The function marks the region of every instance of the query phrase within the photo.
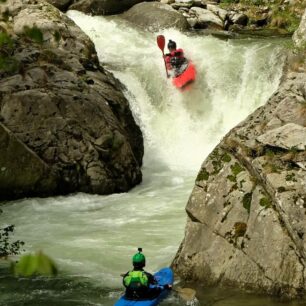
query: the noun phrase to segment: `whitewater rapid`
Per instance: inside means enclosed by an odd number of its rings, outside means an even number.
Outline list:
[[[101,64],[125,85],[125,94],[128,99],[134,116],[144,135],[145,149],[142,184],[127,193],[105,196],[78,194],[62,197],[26,199],[4,205],[2,218],[8,224],[16,224],[15,238],[25,241],[25,251],[42,250],[58,263],[61,273],[55,280],[22,280],[23,287],[18,288],[10,281],[0,281],[3,293],[0,297],[0,305],[20,305],[25,302],[30,305],[112,305],[120,295],[122,288],[120,274],[130,269],[130,260],[137,247],[143,247],[147,260],[148,270],[153,271],[170,264],[183,238],[186,216],[184,209],[192,189],[197,172],[205,158],[226,133],[259,106],[266,102],[270,95],[276,90],[280,80],[284,59],[281,43],[278,39],[265,40],[251,39],[221,40],[211,36],[183,34],[173,29],[152,33],[135,28],[116,17],[90,17],[74,10],[67,13],[94,42]],[[156,44],[157,34],[162,34],[168,39],[174,39],[196,66],[198,76],[190,91],[182,93],[175,89],[166,77],[161,51]],[[174,296],[168,304],[180,304]]]
[[[257,107],[265,102],[278,85],[282,69],[282,57],[281,48],[272,42],[259,43],[248,39],[242,40],[222,40],[209,36],[189,36],[173,29],[152,33],[138,29],[117,18],[113,20],[100,17],[90,17],[76,11],[70,11],[68,15],[73,19],[92,40],[96,47],[100,61],[120,79],[127,89],[126,94],[128,96],[133,113],[144,134],[146,151],[145,158],[154,158],[155,162],[162,163],[171,169],[192,171],[197,171],[201,162],[228,130],[238,123]],[[175,40],[178,46],[184,49],[186,56],[192,60],[197,68],[197,81],[193,86],[191,90],[182,94],[172,86],[171,81],[167,80],[161,50],[157,47],[156,40],[157,34],[163,34],[166,38]]]

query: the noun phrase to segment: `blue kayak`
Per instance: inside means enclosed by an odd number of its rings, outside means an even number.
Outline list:
[[[156,298],[148,300],[140,300],[138,301],[125,299],[124,294],[115,304],[115,306],[152,306],[156,305],[169,294],[169,289],[165,289],[161,291],[161,292]],[[157,281],[159,285],[173,284],[174,278],[172,269],[167,267],[162,269],[156,273],[155,272],[154,276]]]

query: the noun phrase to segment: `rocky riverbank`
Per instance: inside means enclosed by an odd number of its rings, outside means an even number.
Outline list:
[[[188,218],[184,237],[173,263],[174,269],[181,278],[187,281],[192,281],[205,285],[232,286],[275,295],[285,298],[303,297],[306,292],[306,178],[306,51],[304,47],[306,40],[305,22],[306,11],[299,28],[295,34],[296,54],[290,56],[282,81],[278,89],[264,106],[259,108],[241,123],[230,131],[203,163],[196,180],[195,185],[186,207]]]
[[[128,102],[123,94],[123,85],[100,66],[93,43],[67,16],[45,1],[32,1],[8,0],[0,4],[0,42],[1,46],[0,61],[0,114],[1,118],[0,129],[0,199],[9,199],[27,196],[42,196],[71,193],[79,191],[102,194],[127,191],[141,181],[141,169],[143,150],[143,142],[142,135],[132,116]]]
[[[82,11],[87,14],[102,15],[120,14],[130,9],[127,15],[128,19],[150,30],[156,31],[158,29],[170,27],[177,27],[180,29],[202,29],[222,31],[220,30],[235,32],[248,31],[257,32],[261,30],[265,30],[265,32],[277,34],[292,34],[296,29],[306,6],[304,0],[276,0],[272,1],[262,0],[250,1],[252,0],[159,0],[155,1],[129,0],[118,1],[112,0],[105,0],[101,1],[91,0],[79,0],[75,1],[67,0],[49,0],[49,2],[64,11],[69,9]]]
[[[299,0],[293,1],[285,1],[281,0],[271,1],[249,1],[245,0],[239,1],[233,1],[229,0],[225,1],[219,0],[212,1],[198,0],[160,0],[162,3],[166,3],[183,14],[192,28],[197,29],[211,29],[235,31],[248,30],[255,30],[267,29],[276,31],[279,33],[292,33],[297,27],[305,8],[306,4]]]

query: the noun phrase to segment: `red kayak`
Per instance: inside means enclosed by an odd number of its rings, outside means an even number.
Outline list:
[[[187,90],[190,88],[190,84],[195,81],[196,75],[196,71],[195,67],[191,61],[189,61],[186,70],[184,67],[186,64],[180,66],[178,69],[185,69],[182,73],[178,72],[174,72],[176,76],[174,77],[173,77],[172,81],[173,85],[182,91]],[[166,74],[169,79],[170,75],[168,72],[168,68],[166,63],[164,51],[165,43],[165,37],[162,35],[158,35],[157,38],[157,44],[160,49],[161,49],[163,55],[164,65],[165,63]]]
[[[173,78],[172,81],[173,85],[178,88],[178,89],[183,90],[189,89],[189,85],[193,82],[195,81],[196,75],[196,71],[195,67],[191,61],[188,64],[188,66],[184,72],[178,76]]]

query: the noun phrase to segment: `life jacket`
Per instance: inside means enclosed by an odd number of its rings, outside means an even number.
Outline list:
[[[148,277],[144,271],[136,271],[132,270],[134,271],[129,271],[123,280],[124,286],[132,290],[136,290],[143,289],[144,287],[148,288],[149,286],[149,281]]]
[[[184,58],[184,53],[183,49],[179,48],[180,49],[177,49],[171,52],[170,55],[171,57]]]
[[[180,48],[180,49],[175,50],[166,55],[165,59],[166,63],[167,70],[171,71],[172,69],[172,76],[175,77],[179,75],[187,68],[188,64],[188,60],[185,58],[183,49]]]

